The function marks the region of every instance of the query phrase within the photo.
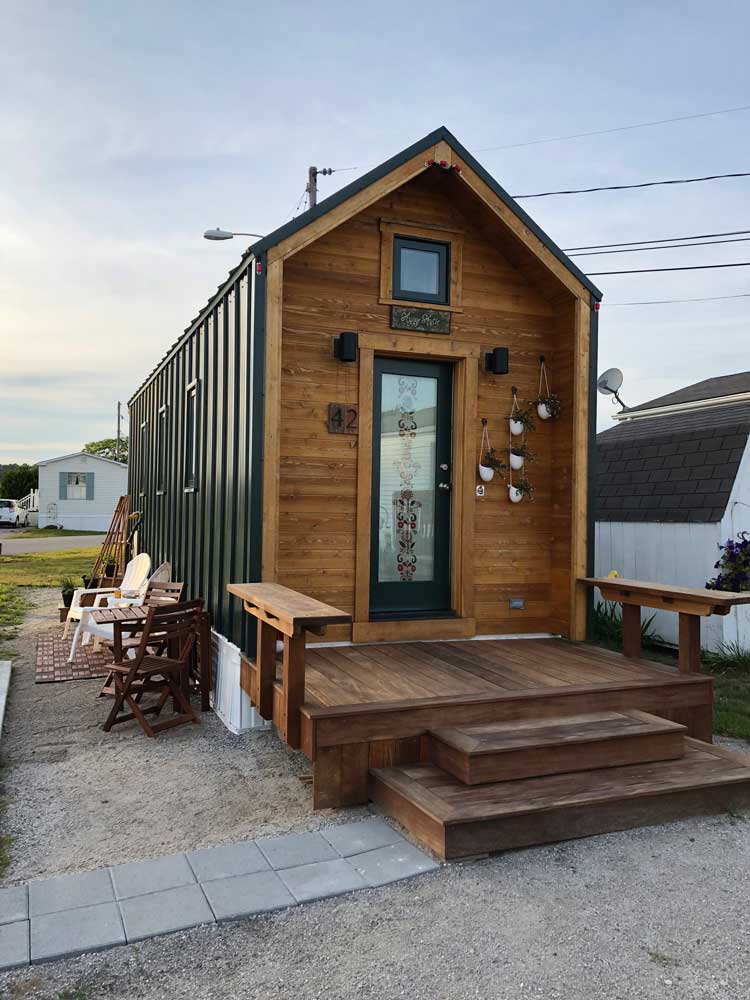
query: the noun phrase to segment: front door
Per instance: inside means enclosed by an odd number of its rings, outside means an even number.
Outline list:
[[[376,357],[374,369],[373,459],[370,592],[371,618],[442,617],[451,614],[450,559],[452,366],[447,364]]]

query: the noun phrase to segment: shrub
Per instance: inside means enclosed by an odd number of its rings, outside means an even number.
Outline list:
[[[722,554],[713,567],[719,571],[716,577],[706,582],[706,588],[710,589],[737,592],[750,590],[750,533],[746,531],[738,532],[737,540],[729,539],[723,544],[719,546]]]
[[[616,602],[602,601],[596,601],[593,611],[592,624],[593,636],[595,640],[621,647],[623,631],[621,606]],[[663,641],[659,635],[652,631],[652,627],[655,615],[651,615],[641,622],[641,642],[644,647],[661,643]]]

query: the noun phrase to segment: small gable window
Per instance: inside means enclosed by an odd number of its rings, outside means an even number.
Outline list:
[[[441,242],[395,235],[393,239],[393,298],[421,302],[431,302],[444,305],[449,305],[450,244]]]

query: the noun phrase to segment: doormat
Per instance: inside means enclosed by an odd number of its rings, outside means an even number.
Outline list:
[[[73,663],[67,663],[73,635],[66,639],[53,634],[39,636],[37,647],[35,679],[35,683],[48,683],[107,677],[108,667],[112,662],[112,654],[106,646],[94,652],[93,643],[83,646],[79,645]]]

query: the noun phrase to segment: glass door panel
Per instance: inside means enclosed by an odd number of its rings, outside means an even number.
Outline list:
[[[376,358],[374,394],[371,574],[371,613],[376,616],[429,612],[450,613],[449,555],[450,551],[450,465],[452,369],[450,365]]]

